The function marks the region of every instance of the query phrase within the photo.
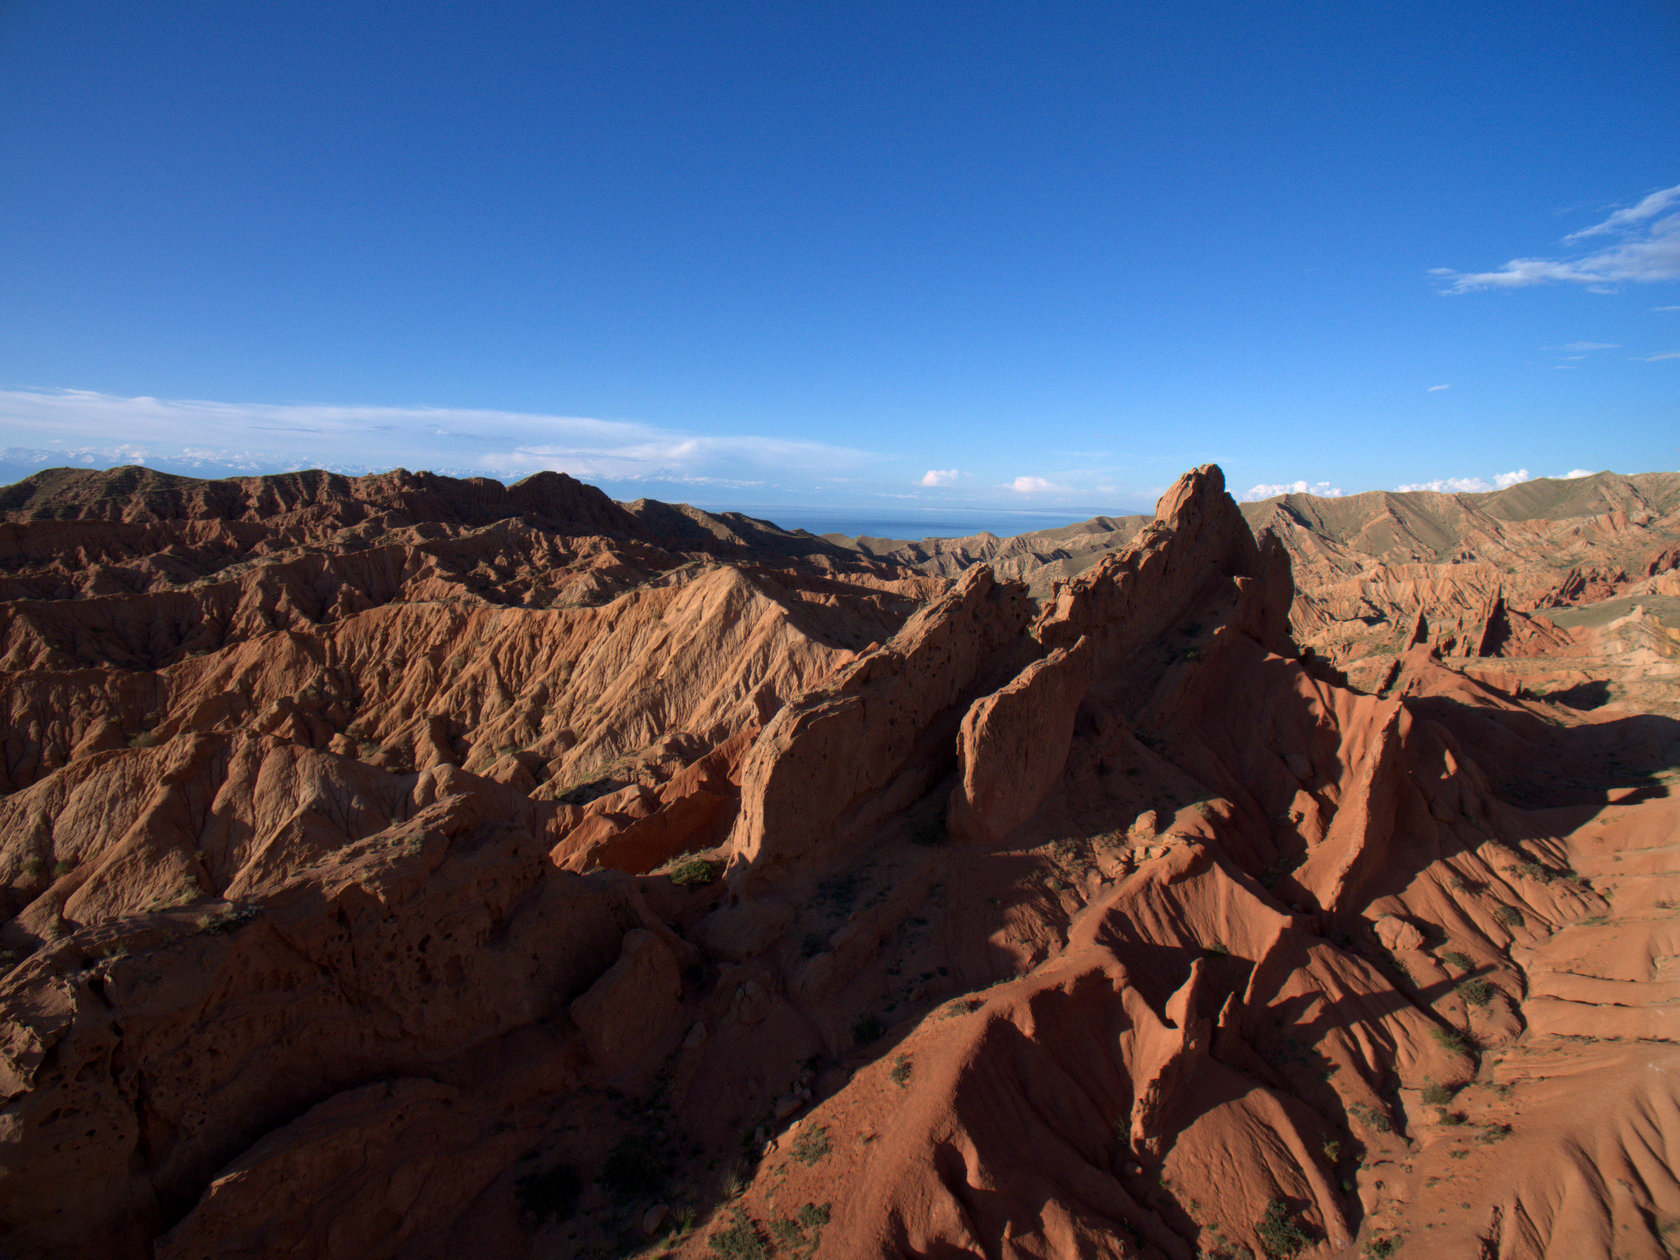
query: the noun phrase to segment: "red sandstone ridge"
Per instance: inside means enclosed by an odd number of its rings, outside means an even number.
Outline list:
[[[0,677],[6,720],[0,824],[0,1228],[10,1257],[1135,1256],[1660,1256],[1680,1218],[1675,833],[1680,734],[1661,584],[1673,570],[1657,489],[1575,486],[1621,503],[1582,539],[1547,614],[1511,581],[1443,632],[1472,560],[1382,557],[1380,527],[1327,523],[1291,499],[1258,538],[1209,465],[1081,561],[998,547],[995,567],[950,546],[915,557],[647,501],[623,506],[563,476],[506,487],[405,473],[198,482],[139,471],[43,474],[0,492]],[[1471,503],[1453,547],[1555,545],[1560,529]],[[1386,641],[1324,638],[1353,569]],[[1601,539],[1650,561],[1607,569]]]

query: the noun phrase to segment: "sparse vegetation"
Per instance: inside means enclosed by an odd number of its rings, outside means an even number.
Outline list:
[[[693,858],[682,862],[671,870],[669,877],[672,882],[682,887],[697,887],[709,885],[718,878],[725,866],[721,861],[699,858]]]
[[[1467,1032],[1439,1024],[1430,1026],[1430,1035],[1437,1045],[1451,1053],[1462,1054],[1472,1054],[1476,1048],[1473,1040]]]
[[[770,1233],[778,1248],[796,1257],[807,1257],[813,1255],[820,1244],[820,1231],[831,1219],[830,1204],[819,1206],[807,1202],[794,1218],[775,1218],[770,1223]]]
[[[1524,876],[1542,883],[1550,883],[1556,880],[1574,878],[1575,872],[1567,867],[1562,870],[1555,870],[1535,861],[1530,860],[1519,864],[1518,872]]]
[[[790,1150],[794,1158],[807,1165],[814,1165],[829,1155],[831,1147],[827,1127],[822,1125],[805,1128],[795,1140]]]
[[[1268,1260],[1285,1260],[1296,1255],[1311,1243],[1311,1238],[1291,1210],[1287,1202],[1281,1199],[1272,1199],[1256,1228],[1256,1235]]]
[[[1498,990],[1490,981],[1480,976],[1459,981],[1457,989],[1469,1004],[1479,1007],[1486,1007]]]
[[[1475,964],[1472,958],[1464,952],[1457,950],[1444,951],[1441,957],[1442,961],[1461,971],[1469,971],[1473,969]]]
[[[1399,1239],[1393,1236],[1374,1238],[1367,1243],[1363,1253],[1372,1260],[1384,1260],[1393,1255],[1399,1243]]]
[[[53,872],[55,878],[61,878],[73,872],[76,868],[75,863],[65,860],[61,860],[54,863]]]
[[[257,918],[261,912],[254,906],[236,907],[231,905],[203,920],[200,930],[212,934],[223,934],[230,933]]]
[[[712,1235],[708,1241],[711,1251],[728,1260],[769,1260],[770,1254],[754,1222],[738,1208],[732,1208],[731,1212],[732,1222],[728,1228]]]
[[[855,1044],[861,1047],[872,1043],[880,1038],[886,1029],[878,1017],[871,1015],[860,1018],[854,1023],[852,1031]]]
[[[906,1087],[913,1071],[913,1063],[909,1056],[899,1055],[891,1072],[891,1076],[894,1082],[902,1088]]]
[[[1348,1108],[1348,1115],[1363,1122],[1366,1126],[1379,1133],[1387,1134],[1393,1131],[1392,1122],[1386,1113],[1374,1107],[1356,1104]]]
[[[1494,920],[1507,928],[1514,928],[1523,926],[1525,922],[1522,912],[1513,906],[1505,905],[1500,905],[1493,913]]]
[[[1452,1101],[1456,1092],[1453,1087],[1438,1083],[1432,1083],[1423,1090],[1422,1099],[1425,1104],[1435,1106],[1444,1106]]]
[[[159,743],[159,739],[155,732],[148,730],[143,730],[130,737],[127,742],[128,746],[133,749],[141,749],[154,747]]]
[[[33,880],[39,877],[45,868],[44,860],[39,855],[33,855],[23,860],[21,867],[21,872],[25,878]]]

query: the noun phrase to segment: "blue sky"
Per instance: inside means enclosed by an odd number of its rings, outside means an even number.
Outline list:
[[[1675,3],[1330,5],[935,4],[93,3],[0,1],[0,474],[51,463],[145,463],[208,474],[320,465],[358,472],[400,465],[511,478],[559,467],[609,490],[720,506],[1064,512],[1071,517],[1143,507],[1185,467],[1216,459],[1237,492],[1295,484],[1328,491],[1680,466],[1680,12]]]

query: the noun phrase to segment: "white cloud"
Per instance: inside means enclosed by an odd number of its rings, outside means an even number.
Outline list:
[[[1611,343],[1599,343],[1587,341],[1578,341],[1566,345],[1563,349],[1573,352],[1585,352],[1621,348],[1619,345]]]
[[[1575,469],[1564,475],[1558,479],[1577,479],[1593,475],[1593,470],[1587,469]]]
[[[660,480],[706,484],[756,484],[769,477],[807,474],[830,480],[878,462],[870,452],[828,444],[738,435],[695,435],[635,422],[487,410],[244,403],[123,397],[78,390],[0,392],[0,443],[32,447],[46,462],[196,464],[251,471],[321,467],[355,473],[406,467],[513,480],[546,469],[594,480]]]
[[[928,487],[936,487],[953,483],[959,475],[958,470],[954,469],[944,470],[930,469],[919,480],[918,484]]]
[[[1053,491],[1063,488],[1041,477],[1023,475],[1016,478],[1007,487],[1019,493],[1029,493]]]
[[[1310,494],[1322,497],[1340,497],[1344,491],[1328,482],[1309,483],[1303,479],[1291,483],[1259,484],[1253,486],[1239,498],[1244,502],[1257,501],[1289,494]]]
[[[1444,292],[1459,293],[1492,288],[1515,288],[1555,282],[1584,284],[1597,291],[1613,291],[1604,287],[1620,282],[1650,282],[1680,279],[1680,213],[1664,213],[1680,203],[1680,185],[1651,194],[1634,206],[1619,210],[1600,223],[1564,238],[1565,245],[1589,238],[1610,237],[1615,242],[1583,256],[1572,258],[1517,258],[1490,272],[1465,273],[1449,268],[1435,268],[1429,273],[1450,281]]]
[[[1680,203],[1680,185],[1652,193],[1633,206],[1616,211],[1603,222],[1565,237],[1565,242],[1573,242],[1584,238],[1615,233],[1635,224],[1651,219],[1669,208]]]
[[[1663,352],[1641,357],[1635,361],[1652,362],[1656,362],[1669,360],[1680,359],[1680,351],[1672,351],[1670,352]]]
[[[1651,308],[1656,312],[1680,312],[1680,305],[1667,305]]]
[[[1437,392],[1451,389],[1451,384],[1440,384],[1428,387],[1427,392]]]
[[[1428,482],[1402,485],[1395,488],[1397,492],[1429,491],[1439,493],[1483,493],[1516,485],[1533,479],[1532,475],[1526,468],[1496,475],[1492,480],[1480,477],[1461,477],[1440,479]]]

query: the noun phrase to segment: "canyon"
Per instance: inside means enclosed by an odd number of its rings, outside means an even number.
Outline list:
[[[850,540],[647,499],[623,504],[561,473],[504,485],[402,471],[201,481],[139,469],[50,470],[0,490],[0,1228],[7,1257],[1172,1257],[1671,1257],[1680,1246],[1680,473],[1539,480],[1487,495],[1377,494],[1236,504],[1213,464],[1180,477],[1149,516],[1110,517],[1011,539]]]

